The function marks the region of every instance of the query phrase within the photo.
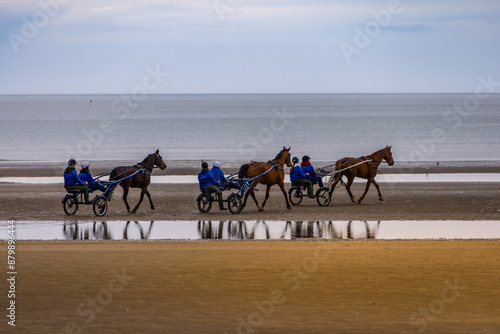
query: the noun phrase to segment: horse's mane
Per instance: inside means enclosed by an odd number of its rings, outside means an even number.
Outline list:
[[[369,155],[372,156],[383,151],[386,151],[388,147],[386,147],[384,148],[374,152],[371,154]]]
[[[273,160],[277,160],[281,158],[284,150],[281,150]]]
[[[149,154],[146,158],[145,157],[141,163],[141,164],[145,162],[147,161],[145,160],[148,160],[152,155],[153,154]]]

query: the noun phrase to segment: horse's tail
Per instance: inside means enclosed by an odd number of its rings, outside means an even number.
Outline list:
[[[346,158],[344,158],[337,161],[336,160],[335,167],[335,171],[339,171],[342,170],[346,160]],[[341,184],[345,185],[342,179],[343,172],[339,172],[335,174],[335,180],[336,182],[340,181],[341,183]]]
[[[336,160],[335,166],[335,170],[338,171],[342,169],[346,159],[344,158],[342,159],[341,159],[337,161]]]
[[[114,181],[116,179],[118,171],[117,172],[117,168],[114,168],[111,172],[109,179],[109,181]]]
[[[238,178],[241,179],[246,178],[247,176],[247,172],[250,166],[250,164],[245,164],[241,166],[238,172]]]

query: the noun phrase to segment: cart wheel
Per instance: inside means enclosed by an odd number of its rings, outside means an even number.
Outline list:
[[[289,191],[289,198],[290,202],[294,205],[298,205],[301,203],[303,196],[302,192],[301,187],[292,187]]]
[[[106,200],[103,196],[99,195],[98,195],[94,202],[93,206],[93,210],[95,215],[100,217],[105,215],[107,211],[108,205]]]
[[[64,198],[63,202],[63,206],[64,212],[68,215],[73,215],[77,212],[78,208],[78,203],[76,202],[75,201],[74,197],[70,195],[68,195]]]
[[[229,210],[232,214],[236,214],[240,213],[243,207],[243,202],[242,204],[241,196],[237,194],[233,193],[229,195],[227,200],[228,204],[228,208]]]
[[[329,189],[326,187],[321,187],[316,193],[316,197],[317,201],[320,206],[327,206],[330,204],[331,200],[331,194],[329,193]]]
[[[199,211],[203,213],[207,213],[211,210],[212,202],[210,194],[210,199],[202,193],[197,197],[198,207]]]

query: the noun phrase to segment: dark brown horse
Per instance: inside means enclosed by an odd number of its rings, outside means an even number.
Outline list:
[[[291,209],[285,189],[284,182],[284,164],[291,168],[290,153],[290,148],[283,147],[283,148],[273,160],[268,162],[254,162],[247,164],[241,166],[238,174],[240,178],[250,178],[257,177],[247,192],[242,206],[245,207],[249,193],[251,195],[260,212],[263,211],[265,204],[269,197],[270,188],[274,185],[278,184],[283,193],[286,201],[287,209]],[[265,199],[261,207],[255,197],[254,189],[259,183],[267,185],[266,194]],[[264,175],[258,176],[264,173]],[[265,172],[269,170],[266,174]]]
[[[356,158],[344,158],[337,161],[335,165],[335,171],[345,170],[336,174],[331,190],[332,193],[339,181],[345,185],[352,202],[356,203],[355,199],[350,189],[354,179],[356,177],[367,179],[367,182],[364,194],[358,199],[358,203],[361,203],[367,193],[372,182],[377,189],[380,201],[384,201],[378,185],[374,178],[377,174],[380,163],[385,160],[391,167],[394,163],[391,151],[391,146],[388,146],[367,156]],[[342,180],[342,176],[346,176],[348,180],[347,184],[344,184]],[[355,167],[348,168],[353,165]],[[369,162],[362,162],[372,160]]]
[[[127,208],[128,212],[135,214],[143,199],[145,193],[150,201],[151,209],[155,209],[149,192],[146,188],[150,185],[152,169],[156,166],[163,170],[167,167],[159,153],[159,149],[156,152],[147,156],[142,162],[132,166],[122,166],[114,168],[111,173],[109,180],[112,181],[123,179],[119,184],[123,189],[123,199]],[[135,188],[140,188],[141,190],[140,200],[134,209],[130,211],[130,207],[127,201],[127,197],[130,187]]]

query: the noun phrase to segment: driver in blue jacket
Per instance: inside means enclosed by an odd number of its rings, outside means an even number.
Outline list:
[[[307,179],[308,174],[310,173],[305,173],[299,163],[299,159],[297,157],[293,157],[292,161],[293,165],[290,171],[290,180],[292,181],[292,185],[295,186],[307,186],[308,192],[308,197],[310,198],[314,198],[313,193],[312,195],[313,186],[311,181]]]
[[[319,186],[319,187],[323,187],[323,182],[321,177],[316,175],[314,168],[310,162],[310,157],[306,155],[302,157],[302,162],[301,166],[304,173],[308,173],[309,174],[306,178],[312,182],[313,184],[317,182]]]
[[[199,187],[202,192],[214,192],[217,194],[219,201],[219,206],[220,210],[227,210],[223,204],[223,200],[222,191],[219,189],[217,180],[214,177],[212,173],[208,168],[208,163],[203,161],[202,165],[202,169],[198,175]]]
[[[238,185],[226,179],[225,175],[224,177],[224,173],[220,168],[220,162],[218,161],[214,161],[213,166],[214,167],[210,170],[215,179],[218,183],[219,187],[224,188],[230,189],[232,188],[239,189]]]
[[[73,158],[68,161],[68,166],[63,174],[64,178],[64,186],[67,191],[70,192],[77,190],[83,193],[84,195],[85,204],[89,204],[93,203],[89,201],[89,189],[86,184],[88,183],[80,179],[76,170],[76,162]]]
[[[90,191],[92,192],[98,189],[99,190],[103,192],[107,189],[100,183],[95,180],[92,176],[89,169],[90,163],[85,161],[81,163],[81,168],[82,168],[80,172],[79,177],[82,181],[87,182],[87,185]]]

